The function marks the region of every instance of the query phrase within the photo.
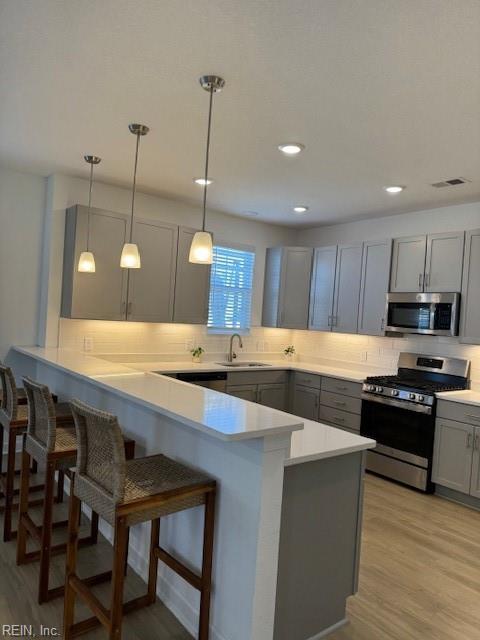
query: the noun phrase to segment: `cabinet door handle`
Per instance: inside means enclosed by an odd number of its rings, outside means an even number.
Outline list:
[[[347,391],[347,387],[345,386],[337,386],[336,389],[338,391]]]
[[[474,440],[473,449],[476,450],[480,450],[480,438],[479,434],[476,434]]]
[[[385,327],[385,318],[382,318],[381,321],[381,331],[384,331]]]
[[[418,283],[418,287],[421,291],[422,289],[422,283],[423,275],[421,272],[419,275]]]
[[[329,314],[327,322],[327,326],[332,326],[332,316],[330,315]]]
[[[466,447],[467,449],[471,448],[472,442],[472,435],[470,432],[467,436],[467,442]]]
[[[424,277],[424,284],[427,288],[430,284],[430,274],[428,273],[426,273]]]
[[[334,404],[337,406],[346,406],[346,402],[336,401],[334,401]]]
[[[133,304],[130,300],[127,305],[127,315],[131,315],[133,306]]]
[[[338,422],[342,423],[345,422],[345,418],[338,417],[334,417],[333,420],[334,422]]]

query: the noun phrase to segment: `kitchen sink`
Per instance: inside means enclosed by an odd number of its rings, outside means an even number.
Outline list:
[[[264,363],[256,362],[248,362],[250,361],[244,362],[231,362],[226,361],[222,362],[218,362],[214,363],[216,364],[227,367],[267,367],[272,365]]]

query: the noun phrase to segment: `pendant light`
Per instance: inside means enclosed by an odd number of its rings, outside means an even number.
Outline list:
[[[225,84],[224,80],[217,76],[210,75],[202,76],[199,80],[200,84],[204,90],[208,91],[210,95],[207,134],[204,178],[203,187],[203,214],[202,231],[196,232],[192,241],[189,254],[189,262],[199,264],[212,264],[213,260],[213,248],[212,235],[205,230],[207,191],[209,181],[208,179],[209,157],[211,127],[213,99],[213,94],[221,91]]]
[[[86,162],[90,164],[90,172],[89,195],[87,218],[87,232],[86,251],[83,251],[80,255],[77,268],[78,272],[89,273],[95,273],[96,268],[94,256],[89,247],[90,235],[91,202],[92,197],[93,175],[93,171],[94,165],[99,164],[102,158],[96,156],[86,155],[84,157]]]
[[[136,187],[136,178],[140,137],[146,135],[150,129],[146,126],[141,124],[130,124],[129,129],[131,133],[137,136],[134,169],[132,195],[131,216],[130,233],[129,242],[124,244],[121,256],[120,265],[122,268],[135,269],[141,267],[141,260],[137,244],[133,243],[134,210]]]

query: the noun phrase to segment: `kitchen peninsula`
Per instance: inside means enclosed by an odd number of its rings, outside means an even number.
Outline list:
[[[117,415],[126,434],[137,440],[137,455],[149,455],[161,452],[215,476],[219,486],[213,582],[212,638],[223,640],[311,640],[345,623],[345,599],[356,591],[360,545],[364,450],[374,446],[373,440],[222,393],[153,373],[145,362],[138,367],[66,349],[17,347],[13,353],[18,371],[29,371],[63,398],[78,398]],[[197,568],[201,558],[201,508],[168,517],[162,528],[162,546]],[[197,593],[165,567],[161,567],[158,595],[192,633],[197,624]],[[132,531],[129,560],[133,569],[145,578],[147,569],[148,527],[139,526]],[[111,532],[105,524],[101,531],[111,540]],[[344,371],[344,380],[353,379]]]

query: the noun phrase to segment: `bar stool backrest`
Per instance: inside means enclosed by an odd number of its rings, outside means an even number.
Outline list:
[[[98,487],[109,494],[109,498],[116,504],[123,500],[125,487],[126,462],[123,436],[116,416],[97,409],[77,400],[72,400],[71,406],[76,428],[78,453],[77,454],[77,475],[82,479],[87,479],[92,488]]]
[[[14,376],[10,367],[6,366],[2,363],[0,363],[0,376],[2,391],[2,397],[0,410],[5,418],[10,422],[17,420],[18,410],[18,394]]]
[[[40,442],[48,451],[54,451],[56,442],[56,417],[55,408],[50,390],[46,385],[39,383],[28,377],[23,377],[23,381],[27,397],[29,412],[27,431],[28,435]]]

